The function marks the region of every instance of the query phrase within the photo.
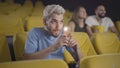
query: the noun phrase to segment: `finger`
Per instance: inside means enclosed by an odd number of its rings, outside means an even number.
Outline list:
[[[71,44],[71,47],[73,47],[77,45],[77,42],[75,42]]]
[[[69,38],[69,43],[71,43],[75,41],[75,40],[71,38],[70,40]]]
[[[73,35],[69,34],[66,36],[70,39],[73,37],[71,36]]]
[[[67,39],[63,39],[59,41],[61,44],[61,46],[66,45],[68,45],[68,40]]]
[[[64,43],[68,44],[69,41],[67,40],[63,40],[63,44]]]
[[[61,36],[59,39],[59,41],[63,41],[66,40],[65,36]]]
[[[72,41],[70,44],[70,47],[72,47],[78,44],[77,43],[76,41]]]

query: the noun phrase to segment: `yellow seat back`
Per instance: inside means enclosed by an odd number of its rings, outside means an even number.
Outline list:
[[[102,54],[115,53],[120,53],[120,43],[118,38],[116,34],[112,33],[95,33],[93,36],[92,43],[93,41],[94,47],[95,49],[98,54]]]
[[[120,21],[117,21],[116,24],[116,26],[120,34]]]
[[[1,33],[8,36],[12,35],[12,36],[16,34],[16,33],[20,31],[20,32],[24,31],[23,27],[23,23],[22,23],[20,18],[18,18],[11,16],[3,15],[5,16],[1,16],[0,19],[0,33]]]
[[[76,63],[74,58],[72,56],[68,51],[68,50],[65,49],[64,54],[64,61],[65,59],[66,63],[70,64],[68,63]]]
[[[91,43],[87,34],[83,32],[73,32],[72,35],[74,39],[78,41],[78,46],[79,44],[81,51],[80,49],[81,53],[82,51],[83,57],[94,55],[96,55],[96,53]],[[66,49],[64,55],[65,56],[65,60],[67,63],[71,63],[75,62],[75,61],[71,55]]]
[[[54,60],[36,60],[22,61],[8,62],[4,63],[0,63],[0,68],[68,68],[67,64],[63,61],[62,60],[58,60],[52,59]]]
[[[44,23],[43,25],[43,18],[38,16],[32,16],[28,18],[27,23],[27,27],[26,25],[27,29],[26,27],[27,31],[30,31],[32,28],[37,27],[43,27]]]
[[[81,60],[80,64],[80,68],[120,68],[120,54],[113,54],[109,55],[111,54],[107,54],[105,55],[99,55],[87,57]]]
[[[77,40],[78,42],[79,47],[80,46],[81,51],[83,55],[83,57],[94,55],[96,55],[96,53],[90,40],[87,34],[88,33],[80,32],[73,32],[73,38]]]
[[[11,58],[8,44],[5,36],[1,34],[0,35],[0,62],[12,61],[11,60]]]
[[[23,59],[24,49],[25,43],[27,36],[27,32],[20,32],[22,33],[17,33],[15,39],[14,46],[13,46],[16,60],[22,60]]]

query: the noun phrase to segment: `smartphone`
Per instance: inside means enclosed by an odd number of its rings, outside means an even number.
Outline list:
[[[71,36],[67,26],[64,26],[63,31],[63,35],[69,42],[71,38]]]
[[[63,35],[68,35],[70,33],[67,26],[64,26],[63,31]]]

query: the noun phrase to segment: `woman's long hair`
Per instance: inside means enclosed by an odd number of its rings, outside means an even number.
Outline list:
[[[79,16],[78,13],[80,8],[85,8],[82,6],[78,6],[74,11],[72,16],[69,22],[72,21],[76,23],[74,24],[77,24]]]

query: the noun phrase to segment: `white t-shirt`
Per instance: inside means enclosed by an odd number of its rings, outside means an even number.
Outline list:
[[[103,31],[107,32],[109,29],[109,27],[113,27],[114,25],[112,20],[108,17],[103,18],[101,24],[97,21],[95,15],[91,16],[90,16],[86,19],[85,23],[89,26],[91,27],[96,25],[100,25],[105,27],[105,30]]]

